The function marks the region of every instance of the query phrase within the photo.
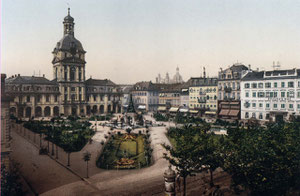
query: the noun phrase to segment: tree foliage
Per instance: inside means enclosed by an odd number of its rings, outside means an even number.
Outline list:
[[[22,190],[22,185],[20,181],[20,176],[18,168],[18,166],[14,164],[10,169],[11,170],[7,170],[7,169],[3,164],[1,167],[1,195],[11,195],[20,196],[24,194]]]
[[[224,168],[232,177],[233,186],[241,185],[250,191],[252,195],[284,195],[291,190],[296,189],[300,187],[300,133],[299,124],[295,123],[287,124],[279,124],[271,125],[266,128],[259,128],[241,129],[237,128],[228,131],[228,141],[224,155]]]

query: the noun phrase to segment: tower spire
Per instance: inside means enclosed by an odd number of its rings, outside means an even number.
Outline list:
[[[70,7],[68,7],[68,16],[70,16]]]

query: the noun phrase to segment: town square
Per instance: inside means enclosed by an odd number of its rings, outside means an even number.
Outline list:
[[[99,1],[90,0],[83,2],[75,0],[71,2],[31,0],[26,3],[20,0],[2,1],[1,48],[1,195],[83,196],[88,195],[196,195],[214,196],[239,195],[283,195],[292,196],[300,194],[300,64],[298,55],[300,39],[299,17],[300,3],[295,1],[240,2],[235,0],[225,1],[147,1]]]

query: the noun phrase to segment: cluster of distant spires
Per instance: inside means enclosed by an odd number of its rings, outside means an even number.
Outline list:
[[[180,75],[179,71],[179,67],[176,68],[176,73],[173,78],[174,79],[170,79],[169,73],[167,71],[165,78],[162,78],[160,74],[159,73],[157,78],[156,76],[156,83],[172,84],[178,83],[182,83],[184,82],[181,75]]]

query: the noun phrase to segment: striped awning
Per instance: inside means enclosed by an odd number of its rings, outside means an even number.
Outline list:
[[[169,112],[177,112],[179,109],[179,107],[171,107],[169,110]]]
[[[159,106],[158,109],[158,111],[166,111],[166,106]]]
[[[230,110],[224,109],[222,109],[219,114],[220,115],[228,115],[229,111]]]
[[[232,116],[237,116],[239,114],[239,110],[230,110],[229,114],[227,115]]]
[[[138,109],[143,110],[147,109],[146,108],[146,106],[144,105],[140,105],[139,104]]]
[[[179,112],[185,113],[188,112],[188,109],[184,108],[180,108],[182,109],[179,109]]]
[[[189,110],[189,112],[193,114],[197,114],[199,112],[196,110]]]
[[[214,111],[206,111],[205,114],[215,115],[217,113]]]

